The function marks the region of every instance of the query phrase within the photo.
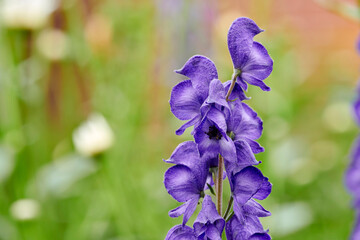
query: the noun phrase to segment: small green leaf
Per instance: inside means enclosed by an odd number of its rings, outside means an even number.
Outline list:
[[[216,196],[216,194],[214,190],[211,185],[207,183],[207,185],[211,193]]]

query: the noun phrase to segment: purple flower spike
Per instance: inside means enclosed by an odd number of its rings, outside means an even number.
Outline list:
[[[221,240],[221,235],[225,225],[225,221],[218,213],[216,209],[215,205],[212,201],[210,196],[206,195],[202,204],[202,208],[197,218],[194,223],[194,228],[195,232],[198,237],[198,239],[204,239]]]
[[[253,85],[260,87],[264,91],[268,91],[271,89],[262,81],[265,79],[271,74],[273,66],[273,62],[267,51],[260,43],[253,41],[253,37],[263,31],[257,26],[255,22],[247,18],[239,18],[234,21],[229,30],[228,35],[228,46],[229,50],[237,77],[237,81],[244,90],[247,90],[247,83]]]
[[[195,234],[193,229],[191,227],[187,226],[179,225],[177,225],[170,229],[165,238],[165,240],[196,240],[198,239]]]
[[[273,62],[265,48],[259,43],[252,39],[262,31],[250,18],[239,18],[233,22],[228,33],[228,45],[234,68],[234,73],[231,80],[223,83],[218,79],[217,69],[211,60],[203,56],[198,55],[190,58],[181,69],[176,72],[188,78],[175,86],[172,90],[170,98],[170,107],[172,112],[178,119],[186,121],[175,133],[180,136],[189,127],[194,126],[192,133],[195,142],[187,141],[179,144],[170,157],[165,162],[175,164],[165,172],[164,183],[167,192],[176,200],[183,204],[169,212],[169,217],[178,217],[183,215],[182,225],[178,225],[169,230],[165,240],[221,240],[224,227],[229,240],[267,240],[271,239],[267,231],[263,229],[259,218],[270,216],[270,212],[264,209],[256,200],[265,200],[272,190],[272,185],[255,166],[259,164],[254,155],[265,150],[256,140],[262,135],[262,121],[254,111],[242,101],[248,99],[245,94],[248,84],[259,86],[262,90],[269,91],[270,89],[263,81],[268,77],[272,70]],[[222,211],[222,188],[224,179],[228,179],[231,191],[231,199],[226,209],[227,224],[218,212]],[[185,225],[197,208],[203,197],[201,210],[194,223],[192,228]],[[217,196],[218,202],[217,209],[210,196],[205,195],[205,191]],[[354,181],[353,173],[349,173],[349,180]],[[211,187],[217,183],[215,189]],[[234,211],[230,214],[231,207]]]
[[[190,79],[194,88],[198,93],[200,97],[200,101],[204,101],[207,98],[209,90],[209,85],[212,80],[218,78],[217,70],[214,64],[211,60],[204,56],[197,55],[190,58],[181,69],[174,71],[177,73],[184,75]]]

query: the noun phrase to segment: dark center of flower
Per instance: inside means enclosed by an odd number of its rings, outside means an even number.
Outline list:
[[[209,136],[210,139],[214,139],[219,140],[222,138],[221,132],[214,126],[210,126],[209,129],[209,131],[208,132],[204,132]]]

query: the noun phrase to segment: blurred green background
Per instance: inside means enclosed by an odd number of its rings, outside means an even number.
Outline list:
[[[274,71],[266,82],[273,90],[266,93],[252,86],[247,94],[253,98],[247,103],[264,119],[264,131],[260,141],[267,151],[256,157],[262,161],[261,169],[273,184],[273,193],[262,204],[274,214],[263,222],[275,240],[347,239],[352,227],[354,214],[351,208],[351,199],[343,185],[343,175],[349,161],[348,156],[352,142],[359,132],[352,119],[351,104],[354,98],[359,62],[355,49],[355,40],[358,35],[358,25],[353,19],[356,14],[355,1],[343,1],[229,0],[225,1],[155,0],[110,0],[106,1],[86,0],[1,0],[0,39],[0,239],[8,240],[17,239],[37,240],[60,239],[154,240],[163,239],[170,228],[182,220],[168,217],[167,212],[179,204],[168,195],[163,185],[163,174],[169,166],[163,162],[180,142],[192,139],[189,130],[182,136],[176,136],[175,131],[182,123],[171,114],[168,102],[171,88],[182,79],[172,71],[179,68],[195,53],[209,56],[216,63],[221,81],[227,81],[232,75],[232,65],[226,43],[226,35],[231,22],[240,16],[252,17],[265,32],[256,37],[268,50],[274,61]],[[224,196],[224,202],[228,197],[228,189]]]

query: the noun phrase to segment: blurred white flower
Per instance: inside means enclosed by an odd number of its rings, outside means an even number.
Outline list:
[[[4,0],[1,5],[1,16],[5,25],[10,28],[31,29],[37,29],[45,24],[49,16],[56,8],[58,4],[58,0]]]
[[[73,132],[73,140],[76,150],[80,153],[86,156],[92,156],[105,151],[113,145],[114,135],[110,127],[104,117],[98,114],[92,114],[86,122],[85,122]]]
[[[30,220],[35,218],[39,215],[40,211],[40,205],[37,200],[31,199],[22,199],[15,201],[11,206],[10,210],[11,214],[15,219],[22,220]]]
[[[59,60],[65,57],[67,53],[68,47],[68,40],[66,34],[62,31],[53,29],[49,29],[41,32],[37,40],[37,47],[41,54],[45,57],[51,60]]]
[[[96,165],[92,159],[76,154],[70,154],[57,159],[41,168],[38,173],[36,181],[36,185],[41,197],[54,196],[52,197],[62,198],[70,196],[73,194],[77,194],[76,192],[76,188],[72,188],[76,183],[85,178],[93,173],[97,170]]]

